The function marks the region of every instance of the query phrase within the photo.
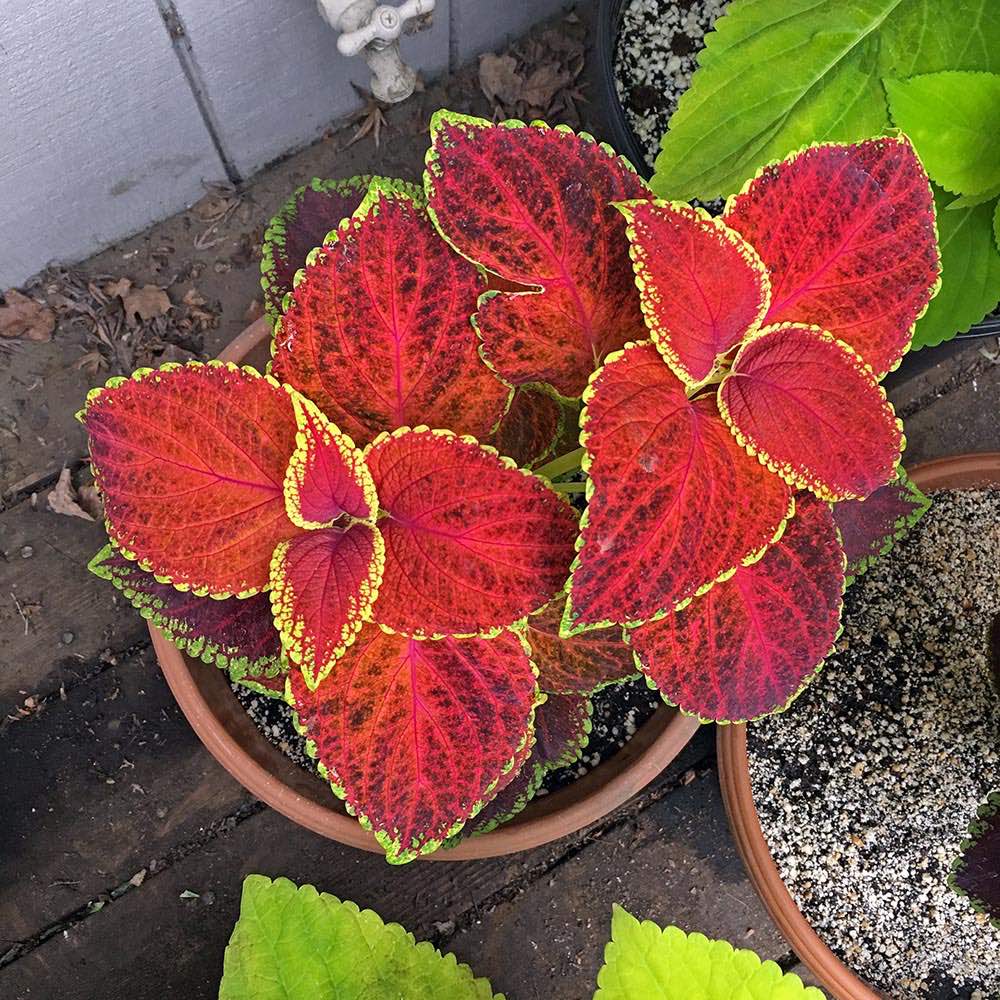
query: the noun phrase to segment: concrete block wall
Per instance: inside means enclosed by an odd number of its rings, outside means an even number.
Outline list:
[[[370,77],[364,59],[339,56],[334,33],[321,18],[314,0],[63,0],[60,4],[5,0],[0,18],[0,94],[6,113],[0,140],[0,290],[20,283],[52,261],[75,261],[200,199],[206,182],[244,180],[276,157],[313,141],[331,124],[361,104],[351,82],[366,86]],[[533,23],[556,14],[567,0],[438,0],[431,27],[401,40],[403,58],[430,79],[485,51],[498,49]]]

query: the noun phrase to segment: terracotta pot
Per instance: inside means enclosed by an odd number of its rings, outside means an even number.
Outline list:
[[[822,941],[799,910],[781,878],[768,848],[757,814],[752,793],[747,754],[746,727],[741,724],[719,727],[717,740],[720,781],[732,832],[750,878],[775,923],[800,959],[805,963],[828,994],[838,1000],[882,1000],[882,996],[857,977]],[[1000,452],[954,456],[924,463],[908,471],[915,483],[925,491],[940,489],[965,489],[1000,484]]]
[[[163,673],[182,711],[209,752],[248,791],[299,825],[347,845],[382,853],[373,836],[349,816],[326,782],[302,770],[263,737],[233,694],[225,672],[183,655],[155,626],[149,629]],[[699,723],[664,705],[642,726],[623,750],[576,782],[549,795],[534,800],[515,819],[492,832],[465,840],[456,847],[420,857],[431,860],[466,860],[506,854],[539,846],[574,832],[606,815],[642,789],[672,761],[698,728]],[[267,361],[269,326],[263,318],[246,329],[219,355],[222,360],[253,364],[262,371]]]

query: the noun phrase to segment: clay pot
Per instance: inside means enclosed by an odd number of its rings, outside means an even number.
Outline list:
[[[185,655],[156,628],[149,626],[153,644],[167,683],[193,729],[211,754],[249,792],[301,826],[339,842],[381,854],[382,850],[373,837],[350,816],[325,781],[302,770],[263,737],[233,694],[226,673]],[[698,722],[663,704],[620,752],[574,783],[535,800],[513,820],[490,833],[466,839],[457,846],[420,857],[429,860],[469,860],[506,854],[543,845],[572,833],[608,814],[643,788],[671,762],[699,727]],[[256,320],[219,355],[222,360],[251,364],[262,371],[267,361],[270,330],[265,319]]]
[[[772,918],[799,958],[804,962],[827,993],[838,1000],[883,1000],[882,996],[857,977],[822,941],[799,910],[784,883],[772,858],[759,822],[752,794],[747,753],[746,726],[740,725],[719,726],[717,739],[720,782],[732,832],[750,878]],[[967,489],[1000,484],[1000,452],[954,456],[928,462],[907,470],[913,481],[925,492],[940,489]]]

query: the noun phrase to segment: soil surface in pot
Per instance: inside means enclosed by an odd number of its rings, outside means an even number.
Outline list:
[[[946,883],[976,810],[1000,777],[1000,698],[995,688],[988,636],[1000,605],[1000,489],[935,492],[932,507],[910,534],[850,587],[845,598],[844,631],[822,672],[786,712],[748,726],[748,750],[755,803],[768,846],[784,881],[804,916],[830,948],[866,982],[892,1000],[960,998],[990,1000],[1000,997],[1000,932]]]
[[[662,703],[658,693],[648,687],[644,679],[638,678],[606,687],[593,695],[592,729],[588,743],[579,759],[573,765],[549,771],[537,795],[544,795],[572,783],[621,750]],[[308,756],[305,750],[306,739],[296,732],[292,722],[292,709],[282,701],[259,694],[241,685],[231,684],[235,694],[263,735],[294,762],[312,773],[316,773],[316,761]]]
[[[627,0],[623,5],[613,60],[617,93],[631,128],[645,152],[648,163],[652,165],[658,152],[661,138],[682,94],[688,87],[707,33],[726,9],[726,0],[680,0],[674,3],[663,0]]]

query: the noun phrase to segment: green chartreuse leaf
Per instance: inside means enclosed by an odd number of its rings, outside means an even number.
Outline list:
[[[916,76],[903,80],[888,78],[884,81],[893,121],[912,141],[931,178],[945,189],[957,194],[977,195],[993,189],[1000,181],[1000,74],[966,71],[946,71]]]
[[[916,324],[912,345],[914,350],[937,345],[968,329],[992,310],[1000,299],[1000,257],[994,231],[994,204],[982,204],[965,209],[945,210],[949,196],[935,187],[935,200],[942,267],[940,292],[931,301],[925,314]]]
[[[998,201],[995,207],[993,221],[993,227],[995,243],[999,252],[1000,250],[1000,201]]]
[[[304,1000],[308,998],[342,1000],[503,1000],[502,995],[494,996],[487,980],[475,978],[468,966],[458,963],[453,954],[442,955],[428,942],[417,943],[399,924],[385,924],[377,914],[306,886],[298,887],[283,877],[273,881],[260,875],[249,875],[244,882],[240,916],[226,950],[219,1000]]]
[[[949,211],[958,210],[976,206],[988,201],[992,203],[1000,194],[1000,182],[995,185],[977,194],[964,194],[949,202],[945,208]]]
[[[697,69],[664,137],[651,186],[659,197],[710,199],[734,192],[763,165],[813,142],[856,141],[881,132],[890,124],[882,77],[903,77],[947,69],[1000,71],[1000,15],[995,0],[734,0],[707,38]]]
[[[813,987],[806,987],[796,974],[783,974],[778,964],[763,961],[752,951],[735,949],[725,941],[711,940],[698,933],[687,934],[675,927],[661,928],[649,921],[641,922],[619,906],[615,906],[612,921],[612,939],[605,948],[605,963],[599,972],[598,989],[593,1000],[751,1000],[823,1000],[823,992]]]

